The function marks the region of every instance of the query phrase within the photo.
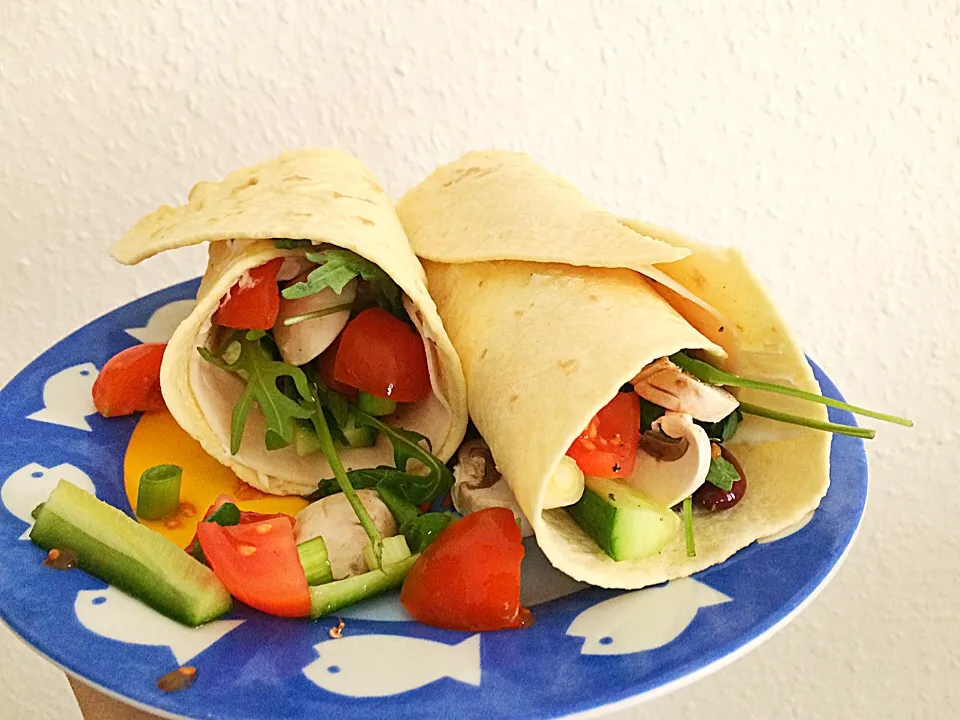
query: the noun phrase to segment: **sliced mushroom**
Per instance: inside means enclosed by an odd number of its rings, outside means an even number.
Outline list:
[[[496,467],[491,453],[484,440],[471,440],[461,445],[454,470],[455,484],[451,491],[452,500],[457,511],[464,515],[491,507],[501,507],[510,509],[520,525],[522,537],[533,536],[533,530],[519,506],[512,491]]]
[[[723,419],[737,408],[739,403],[733,395],[721,388],[709,385],[682,370],[667,358],[662,358],[646,366],[632,381],[635,392],[643,398],[670,411],[687,414],[703,422],[716,422]]]
[[[295,536],[298,545],[320,535],[324,539],[334,580],[365,573],[369,569],[363,556],[364,549],[369,543],[369,539],[347,499],[341,492],[326,497],[309,505],[296,515]],[[362,489],[357,493],[381,535],[385,537],[396,535],[398,530],[396,522],[392,514],[374,490]]]
[[[671,460],[660,459],[640,449],[638,453],[634,472],[623,481],[639,490],[651,500],[665,507],[672,507],[691,495],[705,480],[711,462],[711,443],[705,431],[693,422],[690,415],[668,411],[665,415],[653,422],[652,429],[686,444],[686,450],[680,458]]]
[[[285,362],[299,366],[309,362],[318,356],[331,345],[348,322],[350,313],[348,309],[290,325],[283,324],[286,319],[353,303],[356,295],[357,281],[353,280],[346,285],[339,295],[330,288],[326,288],[317,293],[302,298],[290,300],[281,297],[279,313],[273,331],[279,351]],[[294,282],[306,280],[306,274],[302,274]]]

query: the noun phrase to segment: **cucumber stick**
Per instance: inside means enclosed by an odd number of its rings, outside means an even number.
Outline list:
[[[585,489],[580,501],[565,509],[582,529],[615,561],[636,560],[659,553],[678,531],[681,523],[676,514],[668,508],[658,506],[634,488],[616,480],[587,477],[585,483]]]
[[[163,614],[188,626],[196,626],[217,618],[231,609],[231,598],[224,586],[211,571],[163,536],[138,523],[120,511],[62,479],[41,509],[30,534],[31,541],[43,549],[69,549],[76,554],[80,568],[144,602]]]
[[[310,618],[316,620],[343,608],[400,586],[414,563],[419,558],[419,554],[389,565],[385,564],[382,570],[376,570],[329,583],[309,588],[311,603]]]

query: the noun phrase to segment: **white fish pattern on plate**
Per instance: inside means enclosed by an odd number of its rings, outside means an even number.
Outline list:
[[[650,650],[666,645],[680,636],[692,622],[700,608],[730,602],[731,598],[692,578],[681,578],[665,585],[622,594],[597,604],[581,612],[568,627],[567,635],[584,638],[581,655],[622,655]]]
[[[216,620],[195,628],[190,628],[170,619],[116,588],[109,586],[101,590],[83,590],[78,593],[74,606],[77,619],[89,631],[102,637],[122,643],[153,646],[168,647],[180,666],[200,654],[246,620]]]
[[[9,512],[28,525],[19,539],[29,539],[29,533],[34,523],[32,512],[39,504],[45,502],[60,480],[65,480],[90,493],[96,495],[96,490],[94,484],[85,472],[70,464],[61,464],[51,468],[44,467],[38,463],[30,463],[17,470],[7,477],[0,489],[0,499]]]
[[[98,369],[91,363],[87,362],[63,369],[46,380],[42,392],[44,407],[26,417],[29,419],[90,432],[91,428],[85,418],[96,412],[92,397],[92,387],[98,375]]]
[[[480,635],[476,634],[455,645],[409,637],[390,635],[357,635],[321,642],[314,647],[320,657],[302,669],[305,676],[319,687],[330,692],[351,697],[382,697],[395,695],[424,686],[446,677],[468,684],[478,686],[481,678]]]
[[[192,311],[196,304],[194,300],[180,300],[163,305],[153,313],[144,327],[129,328],[124,331],[142,343],[167,343],[176,329],[181,323]]]

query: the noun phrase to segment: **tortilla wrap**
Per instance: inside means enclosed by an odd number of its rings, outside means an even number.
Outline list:
[[[398,212],[416,253],[423,258],[430,289],[464,368],[471,415],[552,565],[576,579],[604,587],[637,588],[685,576],[720,562],[748,544],[786,528],[817,507],[829,484],[829,435],[747,416],[729,447],[739,459],[748,481],[747,495],[731,510],[695,513],[696,558],[687,557],[681,532],[658,555],[637,561],[613,562],[563,510],[543,510],[546,488],[565,451],[604,405],[649,362],[677,351],[700,349],[732,371],[816,391],[818,387],[797,343],[761,285],[736,250],[705,247],[643,222],[623,220],[637,244],[662,243],[689,252],[684,257],[638,265],[635,254],[616,267],[596,268],[598,233],[586,233],[584,243],[553,245],[554,218],[569,218],[573,203],[568,185],[515,153],[472,153],[439,170],[399,201]],[[763,397],[762,403],[824,420],[825,408]],[[513,215],[496,212],[496,176],[512,179],[502,187],[502,207],[526,209]],[[551,258],[564,264],[535,262],[542,246],[555,249]],[[470,225],[450,220],[470,216]],[[479,200],[472,190],[482,182]]]
[[[315,490],[319,479],[333,476],[330,467],[321,452],[300,459],[292,446],[268,452],[264,444],[264,417],[257,407],[250,414],[238,455],[230,455],[230,415],[243,387],[242,379],[203,360],[195,348],[217,344],[211,320],[223,297],[252,269],[278,257],[297,258],[303,251],[277,249],[271,238],[307,239],[318,245],[326,243],[353,251],[381,267],[403,289],[405,307],[424,340],[434,393],[421,402],[406,404],[389,421],[395,426],[420,432],[430,438],[435,456],[447,460],[463,439],[467,422],[466,391],[460,363],[426,288],[423,270],[411,249],[388,196],[360,162],[344,152],[327,149],[301,149],[229,174],[221,183],[201,182],[191,190],[188,204],[174,208],[165,206],[144,217],[111,248],[115,259],[130,265],[163,251],[209,241],[209,262],[198,292],[196,307],[171,337],[161,368],[161,386],[166,403],[177,422],[215,458],[252,486],[272,494],[307,494]],[[373,447],[340,451],[346,470],[394,464],[391,443],[381,436]]]

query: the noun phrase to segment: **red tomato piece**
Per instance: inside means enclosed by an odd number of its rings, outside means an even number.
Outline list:
[[[573,443],[566,454],[575,460],[585,475],[600,478],[630,477],[634,469],[638,449],[640,417],[639,397],[634,393],[618,393],[591,421],[587,428]]]
[[[283,262],[283,258],[276,258],[261,266],[251,269],[248,273],[249,277],[237,282],[231,289],[214,315],[213,322],[224,327],[248,330],[269,330],[275,324],[279,310],[280,298],[277,277]]]
[[[438,536],[411,568],[401,590],[401,604],[419,621],[436,627],[471,632],[523,627],[530,624],[532,616],[528,610],[520,605],[520,566],[524,553],[520,530],[510,509],[502,508],[489,508],[471,514],[455,522]]]
[[[275,518],[257,522],[224,527],[214,523],[201,522],[198,526],[198,535],[205,557],[217,576],[232,595],[243,603],[269,614],[284,617],[307,617],[310,610],[310,597],[306,577],[298,556],[292,524],[288,518]]]
[[[337,381],[381,398],[389,398],[399,402],[415,402],[425,398],[431,393],[431,384],[423,340],[414,327],[380,308],[370,308],[357,315],[343,330],[334,364],[333,376]]]
[[[105,417],[129,415],[139,411],[158,411],[166,408],[160,388],[160,369],[166,344],[151,343],[139,345],[123,350],[108,361],[100,372],[92,388],[93,402],[99,413]]]
[[[317,371],[321,378],[329,388],[347,396],[352,399],[357,395],[357,389],[339,382],[334,377],[334,365],[340,344],[341,333],[331,346],[315,360]]]
[[[287,518],[295,528],[296,522],[294,518],[284,513],[262,513],[254,511],[241,510],[239,524],[245,524],[278,518]],[[230,503],[236,505],[237,501],[231,496],[222,492],[217,498],[212,506],[206,511],[200,522],[206,522],[223,504]],[[195,548],[199,545],[199,541],[197,532],[184,550],[190,554],[195,556]]]

